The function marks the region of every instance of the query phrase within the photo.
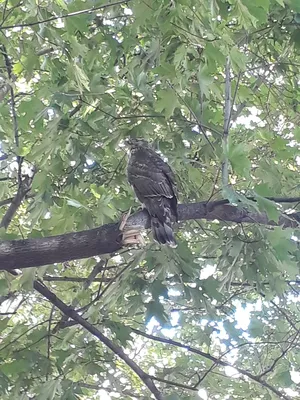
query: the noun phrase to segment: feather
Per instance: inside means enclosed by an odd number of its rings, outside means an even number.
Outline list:
[[[172,247],[176,246],[173,231],[173,223],[178,220],[177,207],[177,193],[175,181],[175,177],[170,167],[156,152],[152,150],[146,142],[142,140],[132,140],[131,153],[127,168],[128,180],[135,192],[137,197],[150,214],[151,219],[151,223],[154,239],[159,243],[168,245]]]

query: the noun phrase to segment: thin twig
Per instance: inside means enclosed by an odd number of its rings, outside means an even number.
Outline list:
[[[82,103],[80,103],[74,107],[69,113],[69,118],[72,118],[82,107]]]
[[[9,88],[11,100],[10,104],[11,106],[11,110],[13,122],[13,128],[16,148],[18,149],[19,147],[19,133],[18,126],[16,109],[15,104],[15,98],[14,91],[12,83],[13,82],[12,71],[12,67],[11,62],[7,53],[6,47],[3,44],[0,48],[5,61],[5,64],[9,81]],[[21,170],[23,158],[18,155],[17,154],[18,172],[18,182],[20,187],[22,184],[22,177]]]
[[[259,379],[273,371],[276,365],[279,361],[283,359],[283,358],[292,347],[294,347],[294,343],[296,339],[298,336],[298,331],[294,336],[294,337],[289,343],[287,346],[281,353],[277,358],[275,358],[271,365],[266,369],[259,375],[258,376]]]
[[[8,0],[5,0],[4,9],[3,9],[2,24],[3,24],[5,20],[5,17],[7,8]]]
[[[0,25],[0,29],[1,31],[1,27],[3,24],[8,18],[13,11],[17,8],[23,4],[23,1],[21,1],[15,5],[8,10],[5,16],[3,15],[2,23]],[[7,1],[6,2],[7,4]]]
[[[41,56],[49,54],[53,52],[54,51],[54,47],[48,47],[50,48],[45,48],[38,51],[36,53],[37,56]]]
[[[109,186],[113,179],[116,174],[121,166],[123,162],[125,157],[126,157],[126,152],[122,157],[118,163],[116,167],[112,173],[112,175],[110,179],[109,180],[106,185]]]
[[[105,268],[108,262],[108,259],[105,260],[101,259],[94,267],[92,271],[88,277],[85,281],[83,285],[83,289],[86,290],[87,290],[96,277],[101,271],[105,270]],[[100,277],[102,283],[104,277]]]
[[[223,156],[224,158],[222,164],[222,182],[223,190],[228,187],[229,179],[229,174],[228,167],[229,169],[228,150],[228,145],[229,147],[228,141],[230,121],[231,105],[231,89],[230,66],[230,60],[228,55],[226,60],[225,75],[225,94],[224,117],[223,141]]]
[[[31,187],[33,177],[27,177],[29,176],[25,177],[21,183],[15,196],[12,200],[8,209],[7,210],[0,223],[0,228],[3,227],[7,229],[11,221],[26,195],[29,191]]]
[[[204,130],[201,122],[195,113],[188,104],[185,100],[176,90],[173,85],[169,82],[168,83],[169,87],[174,91],[177,96],[184,104],[187,107],[191,114],[194,118],[197,123],[199,129],[203,134],[205,138],[213,150],[214,151],[215,149],[209,138]]]
[[[78,312],[85,312],[88,308],[102,297],[113,283],[115,283],[118,278],[130,267],[135,260],[134,259],[126,265],[109,281],[107,285],[101,293],[98,293],[96,297],[90,302],[81,308],[76,310]]]
[[[240,72],[239,71],[237,78],[237,80],[234,92],[232,99],[232,102],[230,112],[230,119],[232,119],[233,112],[233,108],[235,103],[238,91],[240,81],[242,73]]]
[[[44,276],[43,277],[43,281],[54,282],[71,282],[82,283],[86,282],[89,277],[85,278],[86,277],[76,277],[60,276],[56,276],[46,275]],[[103,277],[104,278],[95,278],[94,277],[93,282],[110,282],[111,280],[111,278],[107,278]]]
[[[51,346],[51,325],[55,308],[55,307],[56,306],[52,305],[49,318],[48,325],[47,342],[47,356],[48,360],[50,360]],[[49,367],[46,376],[46,380],[48,380],[49,371]],[[50,368],[50,363],[49,366]]]
[[[132,331],[138,335],[148,338],[152,340],[182,348],[183,348],[192,353],[197,354],[219,365],[226,367],[231,367],[236,369],[239,373],[260,384],[275,394],[281,399],[290,400],[290,398],[266,382],[261,379],[260,377],[253,374],[248,371],[238,367],[230,363],[217,358],[208,353],[206,353],[200,350],[193,348],[190,346],[171,339],[163,338],[148,334],[144,332],[138,330],[134,328],[131,328]]]
[[[236,120],[242,112],[247,105],[249,103],[246,101],[244,101],[240,104],[239,105],[234,113],[232,113],[231,119],[232,121],[236,121]],[[263,80],[259,77],[256,82],[252,90],[253,90],[253,92],[257,91],[263,82]]]
[[[1,201],[0,202],[0,207],[2,207],[2,206],[10,204],[14,199],[12,196],[11,198],[5,199]]]
[[[0,27],[0,30],[28,27],[46,23],[49,22],[60,19],[64,19],[67,18],[84,14],[90,14],[96,11],[111,7],[118,5],[124,4],[129,2],[132,0],[122,0],[113,3],[107,4],[100,6],[82,10],[66,14],[64,14],[60,16],[54,16],[43,20],[30,23],[26,23],[13,25],[9,25]]]
[[[83,281],[82,290],[87,290],[99,272],[104,269],[108,261],[109,260],[100,260],[100,262],[95,265],[92,271],[88,277]],[[65,326],[68,320],[68,316],[64,315],[63,315],[60,321],[57,323],[52,332],[55,333],[60,329]],[[79,298],[74,298],[72,301],[71,305],[74,309],[78,306],[79,302]],[[46,281],[48,279],[42,278]],[[101,287],[102,282],[101,280],[100,285]]]
[[[151,375],[150,377],[154,380],[164,383],[170,386],[174,386],[189,390],[193,391],[197,391],[198,389],[194,387],[196,386],[191,386],[168,380],[163,378],[157,377]]]

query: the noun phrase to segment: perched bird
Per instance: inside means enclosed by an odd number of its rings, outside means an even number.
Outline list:
[[[149,214],[151,218],[151,226],[154,238],[159,244],[166,244],[172,247],[176,247],[172,225],[178,220],[177,207],[177,194],[175,181],[175,177],[170,167],[150,146],[146,140],[142,139],[128,139],[127,142],[130,149],[130,155],[127,169],[128,181],[132,186],[137,197]]]

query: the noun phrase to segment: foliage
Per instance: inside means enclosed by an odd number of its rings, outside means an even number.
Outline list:
[[[227,197],[231,202],[256,213],[264,212],[277,223],[280,213],[296,211],[299,204],[274,202],[265,197],[291,198],[299,196],[300,132],[299,128],[300,92],[299,86],[300,8],[298,0],[202,0],[131,0],[106,3],[102,0],[80,1],[76,0],[32,1],[1,1],[0,110],[1,171],[0,180],[1,212],[3,216],[26,175],[34,176],[31,188],[6,231],[2,227],[1,238],[6,240],[43,237],[91,228],[118,220],[123,212],[139,207],[126,180],[124,138],[137,135],[150,140],[165,157],[176,172],[181,202],[185,203]],[[177,250],[159,247],[150,240],[144,250],[125,249],[119,254],[38,268],[28,268],[16,277],[2,271],[0,283],[1,304],[0,399],[150,399],[151,394],[136,374],[100,341],[81,326],[62,316],[57,308],[33,289],[33,280],[39,278],[65,303],[74,307],[96,328],[125,351],[153,381],[165,399],[273,399],[299,396],[300,364],[299,343],[299,229],[201,220],[179,223]],[[231,107],[229,136],[224,136],[224,108],[226,104],[226,60],[230,67]],[[97,264],[98,276],[86,281]]]

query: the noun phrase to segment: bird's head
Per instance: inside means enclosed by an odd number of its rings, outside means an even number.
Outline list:
[[[133,151],[138,149],[141,148],[149,147],[149,143],[144,139],[140,138],[128,138],[126,141],[126,143],[131,151],[133,150]]]

